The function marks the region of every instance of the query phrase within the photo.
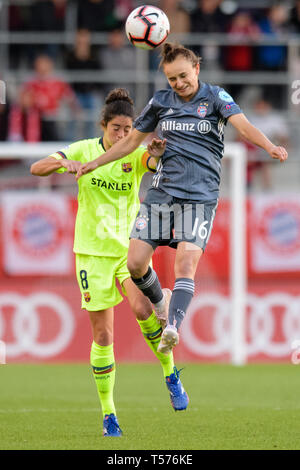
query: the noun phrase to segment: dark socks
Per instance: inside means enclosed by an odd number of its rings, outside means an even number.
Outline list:
[[[194,283],[193,279],[187,278],[179,278],[175,280],[175,284],[172,295],[169,308],[169,324],[175,326],[178,330],[181,324],[186,313],[186,311],[191,301],[194,294]]]
[[[161,286],[159,281],[157,275],[153,269],[149,266],[147,273],[142,277],[137,279],[131,278],[138,288],[143,292],[145,296],[149,298],[152,304],[156,304],[160,302],[163,297]]]

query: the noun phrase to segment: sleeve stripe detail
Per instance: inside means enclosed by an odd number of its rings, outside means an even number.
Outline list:
[[[57,151],[59,152],[56,152],[48,156],[55,158],[57,160],[65,159],[67,158],[63,152]]]
[[[67,159],[66,155],[61,151],[57,151],[59,152],[55,152],[57,153],[61,156],[63,157],[61,158]]]

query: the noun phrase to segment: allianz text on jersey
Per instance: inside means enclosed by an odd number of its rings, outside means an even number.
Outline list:
[[[209,133],[211,130],[211,125],[210,121],[206,120],[203,120],[199,121],[197,125],[193,122],[178,122],[175,120],[163,120],[161,123],[161,130],[164,131],[183,131],[194,132],[197,130],[199,133],[204,134]]]

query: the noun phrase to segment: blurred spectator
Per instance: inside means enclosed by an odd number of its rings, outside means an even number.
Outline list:
[[[223,61],[224,69],[230,71],[247,71],[253,70],[255,66],[254,59],[254,53],[253,46],[245,43],[239,44],[239,41],[242,41],[246,39],[257,39],[260,33],[260,29],[253,19],[249,12],[240,10],[233,18],[229,27],[228,32],[229,38],[240,45],[231,45],[223,48]],[[241,84],[235,84],[227,87],[228,92],[238,100],[245,86]]]
[[[35,77],[23,86],[21,92],[24,93],[30,92],[32,97],[32,105],[40,111],[42,120],[41,133],[42,141],[52,141],[59,140],[59,134],[57,126],[57,118],[62,101],[66,101],[73,112],[77,113],[79,109],[79,105],[74,92],[66,82],[55,76],[53,72],[54,66],[52,59],[45,55],[40,55],[35,61],[34,65],[35,71]]]
[[[93,32],[109,31],[119,26],[119,22],[115,15],[115,0],[79,0],[78,11],[78,29],[87,29]]]
[[[114,14],[117,20],[124,25],[127,18],[129,14],[133,11],[135,7],[135,3],[134,0],[115,0],[115,5]]]
[[[8,19],[9,31],[13,32],[18,31],[25,31],[28,27],[29,16],[28,13],[28,7],[27,10],[23,7],[19,5],[11,4],[8,10]],[[23,59],[24,55],[27,56],[27,52],[28,46],[23,44],[9,44],[9,64],[10,68],[18,68]]]
[[[76,35],[74,48],[67,54],[65,64],[66,62],[66,68],[71,71],[83,71],[100,70],[99,63],[91,46],[91,35],[89,31],[83,29],[77,31]],[[86,112],[85,120],[86,124],[83,128],[82,135],[78,137],[78,133],[74,138],[89,138],[94,136],[95,109],[99,107],[96,98],[96,92],[99,87],[96,83],[85,81],[87,82],[80,82],[72,83],[72,87],[80,104],[82,109]]]
[[[8,136],[8,123],[9,109],[9,105],[7,104],[1,104],[0,102],[0,141],[6,141]]]
[[[160,7],[165,13],[169,19],[171,32],[175,34],[188,33],[191,27],[190,20],[190,16],[184,8],[184,4],[179,0],[162,0],[159,5]]]
[[[90,31],[83,29],[77,31],[75,39],[75,44],[72,50],[67,53],[65,63],[68,70],[86,71],[93,70],[99,70],[100,66],[95,53],[92,49],[91,42],[91,36]],[[80,83],[77,82],[72,84],[72,86],[76,93],[78,98],[84,108],[91,97],[91,92],[97,88],[96,84],[88,82]]]
[[[280,4],[276,4],[268,10],[267,16],[260,20],[259,25],[262,33],[268,37],[276,39],[279,39],[281,34],[287,33],[287,27],[288,13],[286,5]],[[257,48],[258,68],[265,71],[282,71],[286,69],[287,65],[287,47],[283,45],[265,45]],[[276,103],[276,107],[284,108],[286,106],[287,94],[286,85],[263,85],[263,93],[267,100],[273,103]]]
[[[293,32],[297,34],[300,34],[300,0],[296,0],[295,5],[292,9],[291,12],[290,16],[289,29],[292,33]]]
[[[36,0],[31,7],[31,17],[29,27],[32,31],[62,32],[65,28],[65,19],[67,0]],[[37,45],[30,50],[30,59],[32,63],[38,54],[46,54],[52,57],[53,59],[61,56],[62,50],[61,45],[57,44],[48,44],[46,45]]]
[[[33,31],[63,31],[65,27],[66,0],[36,0],[31,7],[31,14],[30,29]]]
[[[108,44],[106,47],[101,48],[99,55],[99,61],[104,69],[114,71],[133,71],[136,67],[136,53],[135,48],[130,45],[123,31],[118,29],[109,33]],[[104,86],[104,94],[106,94],[113,88],[121,86],[126,87],[129,91],[131,96],[135,97],[135,88],[133,84],[129,84],[123,81],[121,75],[118,75],[119,82],[114,81]]]
[[[222,0],[198,0],[196,10],[193,11],[191,15],[191,32],[196,33],[223,33],[227,31],[228,17],[221,10],[219,6],[222,2]],[[202,56],[206,69],[216,70],[219,65],[221,57],[221,48],[216,46],[211,45],[206,47],[193,46],[192,48],[196,54]]]
[[[289,133],[285,120],[279,112],[274,110],[270,102],[265,99],[261,98],[255,102],[252,114],[249,114],[249,119],[253,125],[260,129],[275,145],[280,145],[287,148],[289,144]],[[272,184],[271,177],[271,167],[272,161],[270,162],[265,152],[261,149],[247,143],[248,155],[247,178],[248,186],[249,190],[253,185],[256,171],[260,174],[261,178],[262,187],[267,190],[271,188]]]
[[[41,139],[41,119],[40,112],[35,103],[32,91],[28,89],[21,92],[18,102],[12,106],[9,115],[9,119],[8,140],[12,142],[39,142]]]
[[[227,31],[228,16],[223,13],[218,6],[222,3],[222,0],[198,0],[196,10],[193,11],[191,17],[191,32],[200,33],[221,33]]]
[[[262,33],[275,39],[280,37],[280,35],[287,32],[287,26],[288,14],[286,6],[282,4],[278,4],[271,7],[268,11],[267,16],[261,19],[259,23],[259,26]],[[261,69],[266,70],[272,70],[276,71],[284,69],[286,65],[287,51],[285,46],[278,45],[270,46],[266,45],[258,48],[258,62]]]
[[[254,65],[253,47],[247,44],[243,44],[239,45],[234,45],[226,47],[225,52],[225,58],[224,65],[226,70],[243,71],[252,70]],[[260,31],[259,27],[254,21],[249,12],[245,11],[239,11],[233,18],[230,26],[228,30],[229,37],[237,43],[241,40],[248,39],[258,39]]]

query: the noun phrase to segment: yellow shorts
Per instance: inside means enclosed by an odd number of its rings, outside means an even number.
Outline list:
[[[114,306],[120,303],[123,299],[116,285],[116,277],[121,285],[126,279],[131,276],[127,268],[127,256],[121,258],[94,256],[80,254],[76,254],[76,273],[77,279],[82,296],[82,303],[81,307],[89,311],[94,311],[103,310]],[[126,291],[122,289],[124,293]]]

